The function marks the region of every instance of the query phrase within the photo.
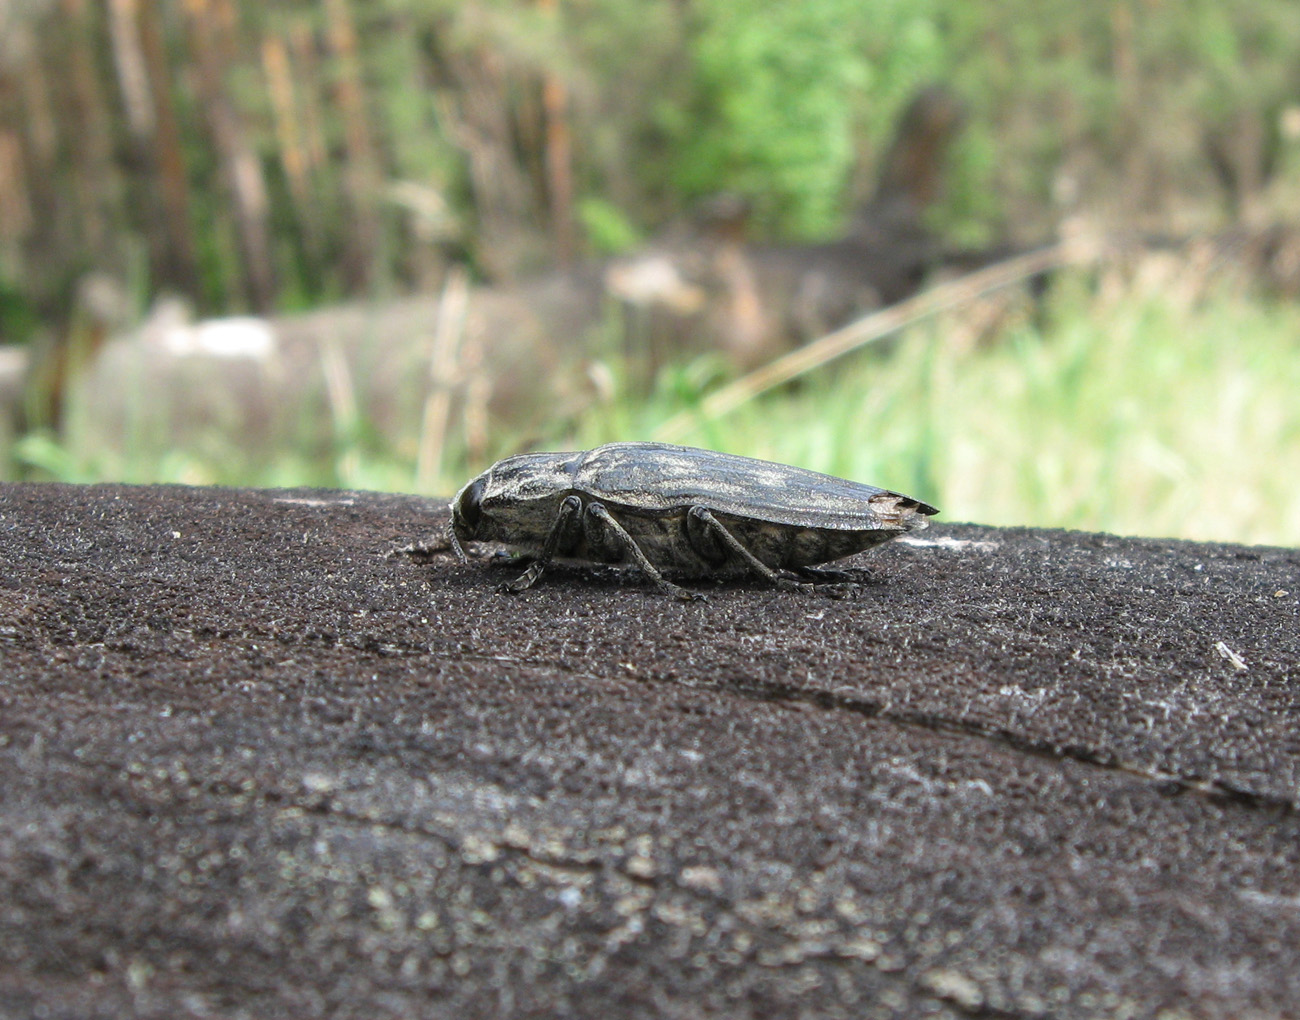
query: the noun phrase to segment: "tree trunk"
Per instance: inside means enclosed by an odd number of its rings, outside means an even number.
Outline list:
[[[233,12],[229,9],[216,10],[216,4],[223,0],[186,0],[193,54],[196,63],[199,92],[205,109],[225,184],[233,209],[241,267],[240,277],[247,303],[258,312],[270,311],[276,290],[268,227],[269,201],[261,167],[242,119],[227,93],[224,80],[229,54]]]

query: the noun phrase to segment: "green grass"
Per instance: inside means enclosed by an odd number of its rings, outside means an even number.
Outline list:
[[[700,422],[681,442],[800,465],[904,491],[937,504],[947,520],[1300,546],[1300,307],[1248,297],[1226,281],[1208,288],[1167,267],[1122,283],[1080,272],[1061,276],[1049,298],[1039,303],[1010,300],[996,329],[972,331],[979,309],[928,321],[880,347],[857,352],[713,421]],[[158,436],[137,436],[130,450],[73,438],[64,445],[29,436],[16,449],[21,458],[60,479],[272,486],[315,485],[413,491],[415,434],[386,440],[352,422],[313,453],[231,450],[218,434],[191,449],[167,448]],[[716,358],[663,371],[650,397],[632,398],[623,387],[580,419],[540,435],[533,448],[581,449],[609,441],[652,438],[671,417],[694,408],[720,377]],[[461,447],[449,450],[432,494],[447,495],[481,467]],[[485,459],[515,451],[518,443],[499,433]]]

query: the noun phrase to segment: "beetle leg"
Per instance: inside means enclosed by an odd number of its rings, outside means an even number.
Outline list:
[[[717,540],[726,551],[738,558],[754,571],[762,576],[775,586],[784,590],[812,591],[815,585],[796,582],[781,576],[774,570],[759,559],[726,529],[706,507],[697,505],[690,508],[688,516],[704,528],[706,534]]]
[[[794,571],[800,576],[812,582],[813,589],[819,594],[836,599],[857,598],[863,590],[860,575],[844,570],[819,568],[810,566],[800,566]]]
[[[862,572],[811,566],[802,566],[797,568],[795,572],[801,576],[811,581],[821,583],[841,583],[852,584],[862,581]]]
[[[601,537],[607,539],[612,536],[616,544],[620,546],[650,580],[664,593],[679,599],[691,601],[704,600],[704,595],[681,587],[667,580],[661,573],[648,559],[632,537],[600,502],[590,502],[586,508],[586,514],[602,532]]]
[[[563,540],[568,537],[579,520],[579,515],[582,508],[581,500],[575,495],[569,495],[562,501],[555,521],[544,543],[540,553],[520,576],[498,587],[497,591],[515,594],[526,590],[535,584],[554,557]]]

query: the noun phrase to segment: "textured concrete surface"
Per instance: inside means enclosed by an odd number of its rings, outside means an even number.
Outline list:
[[[696,605],[667,600],[618,571],[558,571],[516,599],[493,593],[503,568],[400,549],[441,529],[444,508],[417,498],[370,494],[6,485],[0,488],[0,1017],[1295,1017],[1300,1008],[1300,552],[941,524],[854,560],[871,578],[858,600],[834,601],[730,582]]]

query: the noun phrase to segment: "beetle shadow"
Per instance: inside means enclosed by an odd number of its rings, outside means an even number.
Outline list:
[[[546,579],[597,589],[646,590],[657,595],[653,581],[632,564],[622,563],[614,564],[557,559],[546,567]],[[854,599],[868,590],[883,587],[888,582],[875,571],[865,567],[845,567],[831,568],[810,567],[799,570],[780,570],[781,579],[803,586],[806,595],[842,599]],[[669,575],[671,580],[699,593],[756,592],[777,590],[757,573],[740,571],[719,577],[684,577]],[[494,544],[477,544],[478,548],[469,554],[490,570],[522,573],[538,558],[532,553]]]
[[[599,564],[573,560],[556,559],[546,566],[545,578],[537,583],[544,584],[548,581],[561,580],[602,584],[612,586],[626,586],[629,578],[635,584],[641,583],[645,576],[634,567],[618,564]],[[488,570],[514,573],[526,571],[539,557],[529,552],[512,550],[505,546],[484,547],[476,556]]]

